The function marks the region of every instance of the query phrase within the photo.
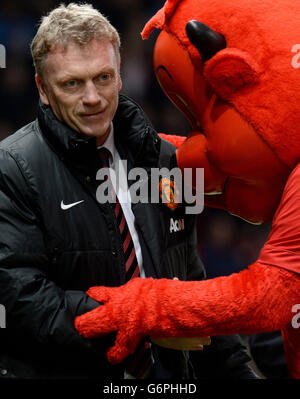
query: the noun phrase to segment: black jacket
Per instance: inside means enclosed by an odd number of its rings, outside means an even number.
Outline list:
[[[123,365],[113,367],[106,361],[105,354],[109,346],[113,343],[114,335],[95,340],[82,339],[73,327],[74,317],[100,305],[84,293],[92,285],[118,286],[125,283],[125,270],[119,233],[110,205],[98,203],[95,194],[99,183],[95,180],[99,162],[94,138],[86,139],[56,119],[49,107],[39,105],[38,119],[3,141],[0,146],[0,303],[6,307],[6,328],[1,330],[0,368],[7,370],[5,377],[36,378],[123,377]],[[182,205],[173,211],[163,204],[149,204],[137,203],[132,206],[140,238],[146,274],[154,277],[203,278],[204,270],[196,252],[194,217],[186,217]],[[163,142],[163,152],[160,139],[139,107],[126,97],[120,96],[119,106],[114,120],[115,140],[121,158],[128,160],[129,167],[143,167],[150,171],[150,167],[169,166],[175,149],[169,143]],[[170,233],[170,217],[175,220],[185,218],[184,230]],[[60,206],[62,200],[66,203],[83,202],[68,210],[62,210]],[[177,362],[179,375],[183,371]]]
[[[85,139],[56,119],[49,107],[39,105],[37,119],[0,143],[0,303],[6,307],[6,329],[0,329],[0,378],[123,378],[124,365],[111,366],[106,360],[105,353],[114,341],[114,334],[92,340],[81,338],[74,328],[74,317],[97,307],[99,303],[88,297],[84,292],[92,285],[118,286],[125,283],[125,269],[119,232],[110,204],[99,204],[95,195],[99,183],[96,179],[99,162],[94,138]],[[141,245],[144,265],[147,276],[187,279],[204,279],[204,270],[197,253],[195,222],[195,217],[186,215],[182,204],[172,211],[165,204],[137,203],[132,205]],[[173,167],[175,158],[173,146],[160,139],[138,105],[124,96],[120,96],[119,106],[114,121],[115,141],[122,160],[127,158],[129,167],[145,167],[148,172],[154,167]],[[188,377],[190,369],[187,353],[154,347],[154,355],[157,361],[156,377]],[[179,231],[170,231],[170,219],[184,219],[184,228]],[[84,200],[77,206],[67,210],[61,210],[61,200],[68,204]],[[240,353],[240,347],[233,352]]]

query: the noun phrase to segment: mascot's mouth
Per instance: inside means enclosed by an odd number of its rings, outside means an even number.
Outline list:
[[[177,104],[175,105],[179,106],[181,111],[182,111],[187,118],[191,125],[193,130],[199,130],[199,133],[203,132],[202,126],[194,113],[191,109],[188,104],[179,94],[175,93],[174,92],[174,96],[175,96],[177,100],[176,103],[180,102],[180,106]]]
[[[172,99],[180,110],[186,117],[191,125],[192,131],[187,135],[186,144],[190,142],[192,147],[184,151],[182,149],[182,159],[191,158],[191,148],[193,148],[193,166],[204,168],[205,174],[210,177],[204,180],[211,182],[209,184],[205,184],[205,195],[212,196],[224,194],[225,188],[229,177],[221,174],[221,172],[215,171],[211,176],[210,171],[213,167],[208,157],[207,158],[208,153],[206,147],[206,135],[202,126],[197,117],[188,104],[178,93],[167,93]],[[204,162],[200,155],[201,153],[207,157]],[[189,167],[187,164],[185,167]]]
[[[219,197],[224,193],[226,183],[228,176],[218,170],[214,162],[210,158],[210,152],[208,151],[207,134],[201,122],[201,116],[206,113],[206,109],[197,110],[197,102],[198,96],[191,96],[187,86],[183,92],[177,90],[175,85],[176,79],[165,65],[159,64],[156,69],[156,74],[158,82],[166,95],[171,101],[186,118],[191,126],[191,130],[187,138],[177,151],[177,160],[180,168],[204,168],[205,172],[204,191],[205,195],[210,197],[214,196]],[[207,105],[212,104],[216,96],[212,90],[208,91],[203,89],[202,97],[206,97]],[[193,175],[192,187],[197,183]]]
[[[188,101],[184,99],[185,95],[179,94],[176,88],[175,82],[176,80],[172,75],[168,69],[168,68],[161,64],[155,70],[157,80],[162,89],[173,104],[178,108],[181,113],[183,113],[191,125],[193,130],[197,130],[202,131],[202,127],[197,116],[189,104],[191,101],[188,94],[187,96],[189,100]]]

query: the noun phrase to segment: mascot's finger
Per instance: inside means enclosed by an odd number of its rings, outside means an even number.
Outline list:
[[[114,331],[117,329],[114,324],[110,317],[110,313],[107,309],[105,305],[100,305],[99,307],[82,315],[75,318],[75,327],[79,334],[87,338],[96,338],[103,335]]]
[[[120,363],[130,354],[127,346],[119,344],[116,339],[116,342],[114,346],[109,349],[107,353],[107,357],[108,361],[112,364],[116,364]]]
[[[99,286],[95,286],[89,288],[86,293],[88,295],[93,299],[99,302],[100,302],[104,303],[108,301],[111,295],[112,290],[114,290],[115,289],[111,287]]]
[[[108,350],[107,355],[108,361],[112,364],[117,364],[124,360],[127,356],[133,353],[138,345],[139,341],[140,341],[141,337],[137,335],[135,336],[131,336],[129,342],[128,336],[127,334],[121,331],[119,331],[116,338],[115,345]]]

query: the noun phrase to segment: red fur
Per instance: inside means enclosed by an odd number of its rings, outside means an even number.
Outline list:
[[[291,62],[296,53],[292,53],[292,47],[300,41],[299,4],[291,0],[224,0],[189,0],[173,1],[169,0],[159,12],[159,16],[154,16],[146,25],[142,33],[144,38],[150,35],[151,31],[156,28],[162,29],[173,35],[186,50],[197,67],[201,64],[201,56],[186,36],[185,25],[189,20],[198,19],[226,37],[227,49],[237,49],[248,53],[261,70],[260,82],[250,90],[240,92],[230,101],[236,110],[255,128],[257,132],[269,145],[283,162],[290,167],[294,167],[300,159],[300,136],[298,132],[300,108],[300,70],[292,67]]]
[[[184,141],[185,141],[186,137],[173,135],[163,134],[159,134],[160,137],[168,141],[177,147],[177,148],[181,146]]]
[[[108,358],[113,363],[118,363],[134,350],[140,339],[144,335],[149,335],[153,337],[166,337],[170,336],[187,337],[237,333],[248,334],[283,329],[285,336],[285,344],[300,347],[300,335],[299,330],[291,329],[292,306],[299,301],[300,283],[300,277],[292,272],[276,267],[267,267],[256,262],[245,271],[226,277],[221,277],[210,280],[198,282],[173,281],[166,279],[156,280],[150,279],[134,279],[124,286],[115,288],[101,287],[90,288],[87,293],[94,299],[106,304],[94,310],[76,318],[75,325],[80,334],[86,337],[97,337],[108,332],[116,330],[118,333],[115,346],[108,351]],[[298,353],[290,350],[287,360],[292,376],[296,378],[300,378],[300,359]],[[296,335],[298,339],[290,339],[290,334]]]

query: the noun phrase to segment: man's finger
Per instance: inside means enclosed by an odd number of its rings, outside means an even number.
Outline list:
[[[170,349],[179,350],[202,350],[205,345],[209,345],[211,342],[210,337],[206,337],[186,338],[171,337],[167,338],[153,338],[151,339],[154,344]]]
[[[195,340],[197,340],[201,341],[201,344],[206,345],[210,345],[211,343],[211,338],[209,336],[205,337],[195,338]]]

